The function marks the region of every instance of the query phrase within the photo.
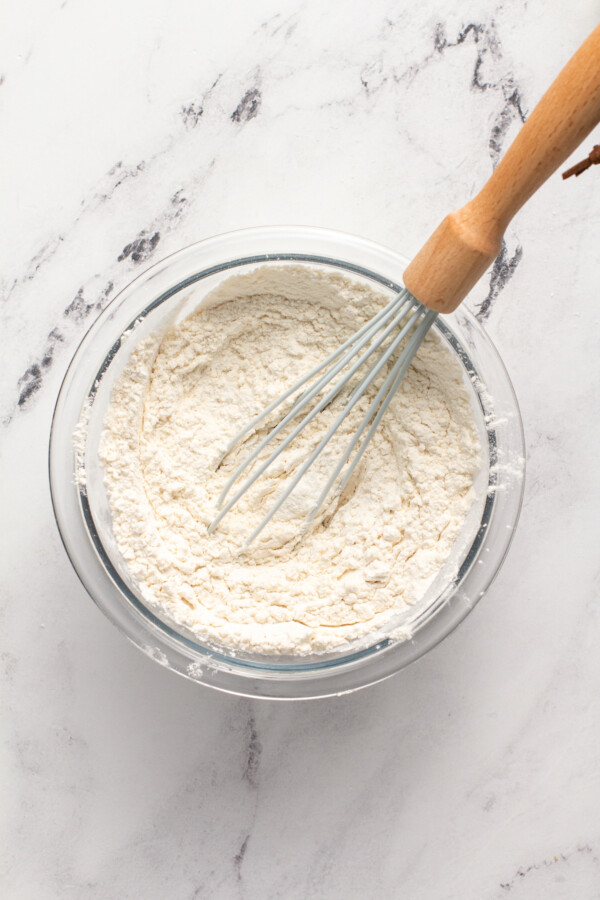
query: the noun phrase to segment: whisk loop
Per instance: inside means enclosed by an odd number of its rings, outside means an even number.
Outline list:
[[[271,403],[233,438],[225,449],[221,461],[249,434],[278,407],[316,377],[315,383],[305,389],[279,423],[263,438],[249,455],[235,470],[224,487],[217,504],[220,511],[209,527],[209,533],[213,532],[225,516],[246,492],[315,417],[332,402],[373,354],[381,350],[379,358],[355,387],[341,412],[266,515],[245,542],[246,547],[258,536],[292,492],[385,365],[394,358],[402,343],[406,341],[363,418],[356,433],[343,453],[308,518],[308,523],[314,519],[366,429],[369,429],[341,482],[340,491],[346,486],[437,313],[421,305],[405,288],[385,307],[329,356]],[[272,440],[316,398],[340,372],[350,366],[281,443],[243,483],[228,502],[223,506],[233,486]],[[388,337],[391,341],[382,349]]]

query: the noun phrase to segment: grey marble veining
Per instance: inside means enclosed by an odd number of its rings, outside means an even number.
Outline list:
[[[411,256],[446,212],[463,203],[481,186],[558,68],[597,23],[597,3],[572,4],[568,11],[537,0],[406,4],[387,0],[358,4],[260,0],[216,5],[134,0],[96,4],[34,0],[7,13],[1,43],[3,221],[1,435],[3,541],[2,546],[2,897],[20,900],[55,898],[182,898],[299,900],[378,897],[459,900],[589,900],[600,897],[600,682],[598,405],[600,174],[594,170],[566,183],[555,177],[511,224],[497,264],[468,300],[502,352],[519,396],[526,430],[528,477],[522,519],[507,561],[484,601],[445,643],[398,677],[349,697],[288,705],[235,699],[183,681],[134,651],[94,606],[70,568],[52,518],[46,470],[47,437],[58,386],[76,346],[99,311],[144,267],[194,240],[243,226],[290,223],[329,226],[378,240]]]

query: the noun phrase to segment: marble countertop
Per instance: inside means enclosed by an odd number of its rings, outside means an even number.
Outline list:
[[[47,480],[47,440],[55,398],[69,359],[98,312],[144,267],[194,240],[239,227],[276,223],[321,225],[363,235],[411,255],[446,212],[466,201],[483,181],[559,67],[597,23],[598,5],[590,0],[563,8],[538,0],[403,3],[384,0],[350,5],[339,0],[233,0],[219,4],[158,0],[33,0],[5,9],[1,59],[3,228],[1,429],[2,514],[2,823],[0,893],[11,900],[63,898],[221,900],[400,898],[443,900],[591,899],[600,897],[600,721],[599,399],[600,171],[566,182],[555,176],[511,224],[499,260],[468,301],[502,352],[521,403],[527,442],[527,485],[521,522],[505,565],[484,600],[453,635],[421,661],[385,683],[346,697],[288,705],[232,698],[180,679],[134,650],[93,605],[70,567],[53,520]]]

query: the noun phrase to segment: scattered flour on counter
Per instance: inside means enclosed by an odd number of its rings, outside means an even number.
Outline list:
[[[239,552],[243,541],[268,510],[286,482],[338,414],[347,392],[323,411],[230,512],[212,536],[206,531],[216,512],[216,500],[229,475],[266,431],[262,429],[218,466],[224,448],[232,436],[271,401],[372,317],[389,299],[366,284],[317,267],[278,264],[259,266],[250,273],[231,277],[210,293],[198,311],[168,331],[141,340],[133,349],[128,363],[113,390],[99,449],[117,544],[146,602],[159,607],[202,639],[252,653],[303,655],[331,650],[379,628],[422,597],[449,554],[474,498],[473,482],[481,464],[481,449],[469,395],[460,364],[434,331],[427,337],[344,494],[334,495],[300,541],[305,519],[342,449],[346,446],[375,391],[363,399],[272,522],[244,554]]]

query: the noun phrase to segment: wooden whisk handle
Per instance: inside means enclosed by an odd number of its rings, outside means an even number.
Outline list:
[[[443,313],[453,311],[481,277],[500,251],[503,234],[512,217],[576,148],[600,120],[600,26],[598,26],[570,60],[538,103],[492,175],[479,193],[465,206],[448,215],[405,270],[404,281],[407,288],[424,305]]]

